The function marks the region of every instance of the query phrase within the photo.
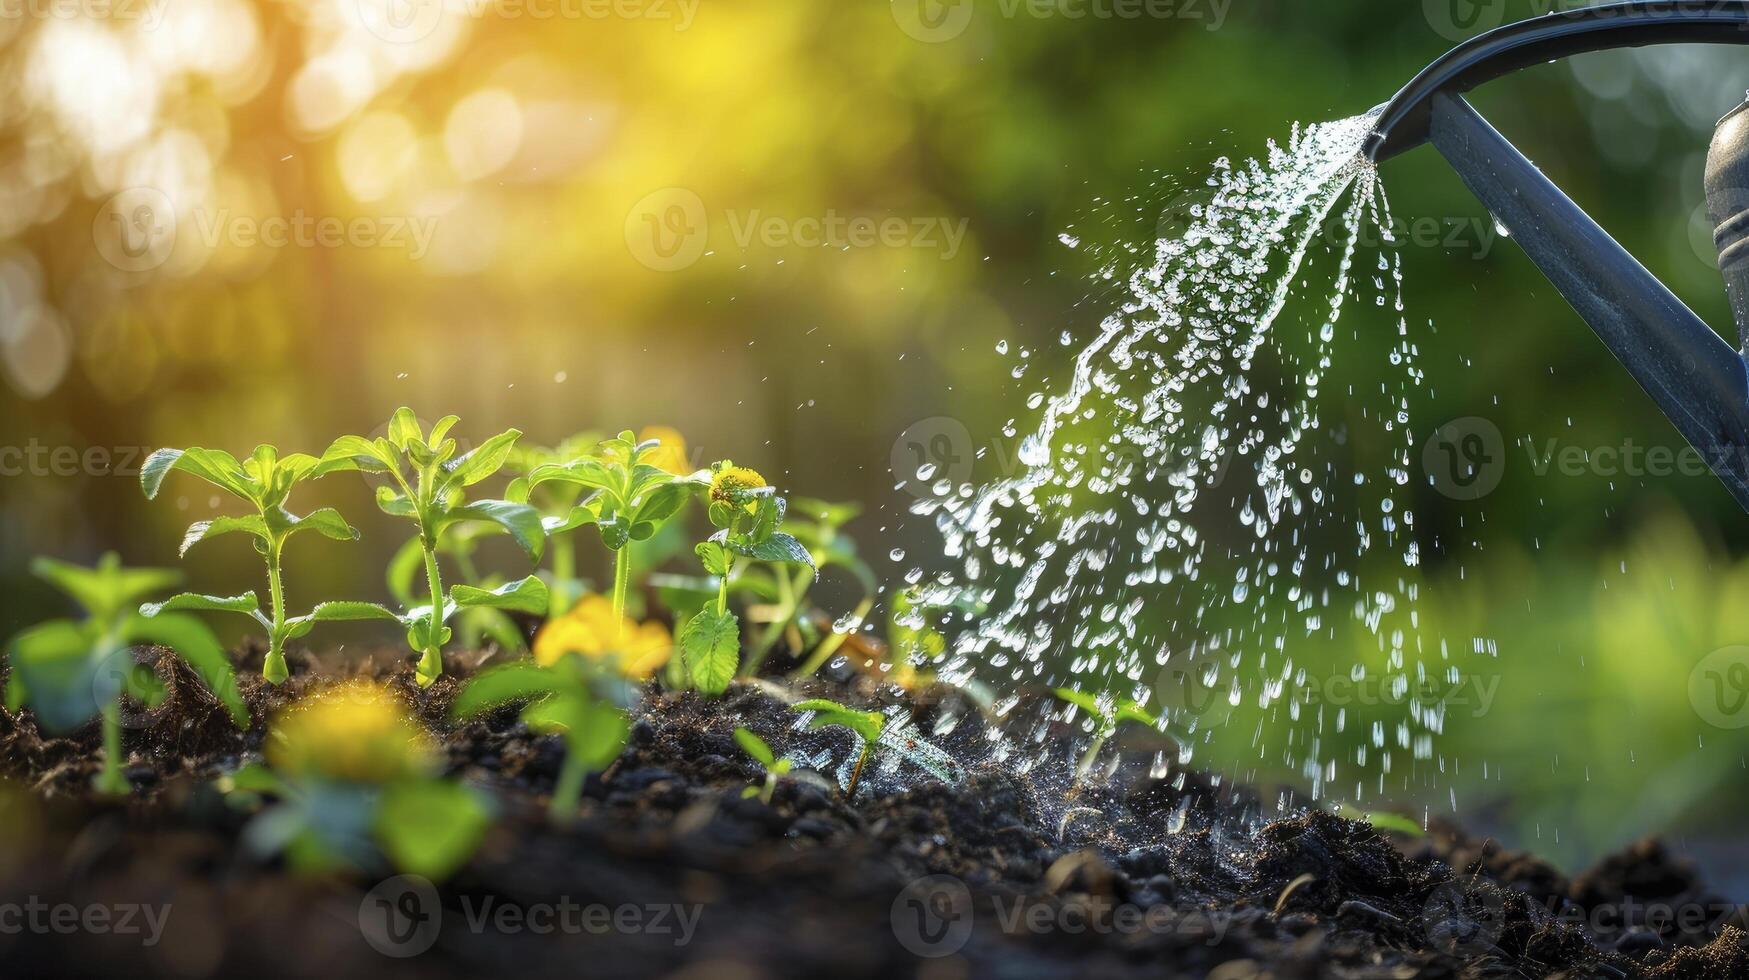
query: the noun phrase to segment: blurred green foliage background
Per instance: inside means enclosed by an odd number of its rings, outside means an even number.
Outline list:
[[[1015,444],[1001,429],[1052,376],[1122,293],[1097,270],[1141,247],[1217,155],[1255,155],[1292,125],[1364,112],[1464,35],[1547,7],[1522,0],[1374,4],[1247,0],[846,3],[508,0],[405,5],[364,0],[173,0],[119,14],[0,17],[0,379],[0,569],[0,633],[59,611],[23,569],[36,553],[87,561],[112,546],[133,563],[171,563],[182,528],[208,506],[190,483],[148,506],[130,475],[87,463],[94,447],[123,463],[164,444],[319,451],[334,434],[370,431],[403,402],[430,418],[454,411],[475,436],[515,424],[546,445],[579,430],[672,424],[699,455],[756,465],[788,491],[867,504],[854,530],[894,581],[891,547],[925,555],[935,539],[890,471],[914,422],[944,416],[964,423],[980,480],[1005,475]],[[1483,416],[1504,433],[1509,457],[1500,487],[1478,502],[1417,488],[1429,627],[1465,654],[1463,673],[1499,682],[1487,712],[1450,709],[1434,763],[1396,774],[1379,791],[1412,812],[1447,812],[1571,864],[1660,829],[1700,852],[1738,836],[1749,791],[1745,730],[1712,726],[1690,703],[1690,672],[1717,647],[1748,643],[1749,521],[1710,476],[1535,471],[1529,453],[1559,447],[1681,446],[1679,437],[1429,149],[1390,163],[1383,181],[1404,232],[1405,300],[1429,379],[1414,407],[1416,443],[1451,418]],[[1530,70],[1476,94],[1477,107],[1712,324],[1730,324],[1701,209],[1701,165],[1713,121],[1741,99],[1749,69],[1736,50],[1672,48],[1594,55]],[[401,542],[373,513],[365,488],[332,480],[303,504],[337,503],[367,530],[363,545],[311,544],[288,556],[294,606],[328,593],[383,598],[381,567]],[[1236,714],[1197,758],[1259,779],[1294,776],[1254,745],[1261,720]],[[194,585],[214,592],[256,575],[254,555],[218,546],[184,564]],[[835,218],[903,219],[900,239],[815,243],[808,231]],[[340,222],[333,241],[254,242],[272,218]],[[1353,338],[1340,368],[1351,382],[1381,366],[1391,335]],[[1001,339],[1039,352],[1024,381],[993,350]],[[1333,643],[1328,671],[1353,658]]]

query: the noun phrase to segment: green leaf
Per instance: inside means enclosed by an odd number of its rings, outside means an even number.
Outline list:
[[[491,810],[485,798],[467,786],[439,779],[403,781],[390,787],[383,796],[374,818],[374,836],[397,871],[441,881],[451,875],[467,861],[479,844],[491,822]]]
[[[303,616],[291,618],[286,621],[281,640],[299,639],[309,634],[319,622],[392,621],[405,626],[410,625],[410,619],[378,604],[358,601],[333,601],[320,604]]]
[[[1115,721],[1120,722],[1128,721],[1142,724],[1152,727],[1158,727],[1158,720],[1156,716],[1149,712],[1140,704],[1132,700],[1125,700],[1118,705],[1115,715]]]
[[[814,699],[791,704],[791,709],[797,712],[814,712],[815,716],[809,724],[810,728],[833,726],[845,727],[855,732],[867,742],[872,743],[879,739],[885,727],[887,718],[879,712],[868,712],[858,711],[828,700]]]
[[[540,698],[564,689],[566,684],[561,674],[525,661],[488,669],[466,684],[452,704],[451,717],[459,720],[471,718],[514,702]]]
[[[181,574],[172,570],[123,568],[118,554],[106,553],[95,568],[90,569],[45,557],[35,558],[31,564],[32,574],[73,598],[95,618],[106,623],[123,614],[146,597],[170,589],[181,582]]]
[[[672,518],[697,490],[697,485],[684,482],[670,482],[654,490],[637,505],[633,519],[634,523],[645,523],[660,524]]]
[[[783,532],[774,532],[765,540],[747,546],[741,553],[758,560],[772,562],[782,562],[806,565],[812,571],[816,571],[812,555],[795,537]]]
[[[502,469],[521,434],[520,430],[511,429],[487,440],[469,453],[447,465],[448,475],[444,485],[471,486],[488,478]]]
[[[233,456],[223,451],[191,448],[186,450],[162,449],[151,454],[143,465],[140,478],[143,492],[148,499],[155,499],[164,478],[172,470],[179,470],[198,477],[245,500],[259,501],[266,488],[254,481]]]
[[[589,771],[599,772],[611,765],[623,751],[629,734],[629,721],[623,711],[605,701],[574,693],[558,695],[532,705],[523,712],[523,720],[535,731],[562,733],[569,752]]]
[[[450,599],[457,608],[486,607],[527,613],[533,615],[541,615],[547,611],[550,600],[548,587],[539,577],[532,575],[496,589],[488,590],[466,585],[455,585],[450,591]]]
[[[542,522],[544,533],[549,536],[564,533],[586,525],[599,521],[598,498],[593,498],[571,508],[566,515],[545,517]]]
[[[787,504],[784,498],[768,493],[759,497],[752,526],[749,532],[750,540],[755,543],[765,542],[782,523],[787,509]]]
[[[416,583],[424,568],[424,551],[422,539],[416,535],[404,544],[390,560],[386,577],[390,593],[402,606],[412,606],[416,600]]]
[[[1097,719],[1107,713],[1099,705],[1097,696],[1085,693],[1078,690],[1067,688],[1057,688],[1053,691],[1059,699],[1079,707]]]
[[[418,518],[417,509],[412,501],[391,486],[381,485],[376,488],[374,499],[380,510],[391,516],[412,519]]]
[[[95,648],[96,634],[89,626],[68,620],[52,620],[23,631],[9,643],[8,659],[11,669],[7,695],[9,707],[17,708],[20,698],[29,703],[44,729],[55,734],[68,732],[84,724],[115,698],[121,688],[121,676],[107,677],[100,673],[102,659]]]
[[[239,728],[247,729],[250,717],[238,690],[232,666],[215,636],[201,621],[191,616],[171,613],[149,618],[135,616],[127,621],[124,630],[125,639],[131,643],[152,643],[168,648],[186,662],[227,709]]]
[[[445,525],[460,521],[482,521],[496,524],[505,529],[532,560],[538,561],[545,543],[545,532],[539,512],[531,506],[503,500],[485,500],[470,503],[450,510],[445,517]]]
[[[387,438],[394,448],[406,453],[413,444],[424,442],[424,435],[416,416],[409,407],[400,407],[392,416],[387,429]]]
[[[442,443],[449,432],[459,421],[459,416],[451,414],[439,420],[432,428],[426,440],[429,445],[434,447]]]
[[[358,436],[350,435],[341,437],[333,442],[323,455],[317,468],[312,475],[318,477],[341,471],[360,470],[367,472],[386,472],[394,468],[395,460],[391,453],[385,451],[386,445]]]
[[[262,622],[258,596],[252,591],[237,596],[223,597],[186,593],[174,596],[162,602],[144,604],[139,608],[140,615],[150,618],[169,612],[223,611],[249,615]]]
[[[704,542],[695,547],[695,553],[700,559],[705,571],[710,575],[721,577],[728,575],[732,565],[733,554],[725,547],[713,542]]]
[[[699,691],[708,695],[719,695],[726,690],[739,665],[739,621],[733,612],[720,612],[708,605],[688,622],[681,636],[682,655],[693,684]]]
[[[280,796],[289,795],[285,782],[267,766],[259,763],[252,763],[241,767],[227,777],[228,792],[248,792]]]
[[[314,531],[330,539],[340,541],[357,541],[360,537],[360,531],[348,524],[336,509],[331,507],[319,509],[304,517],[290,517],[288,535],[307,530]]]
[[[241,517],[223,517],[193,523],[187,530],[179,548],[179,556],[185,556],[193,546],[215,537],[235,533],[249,534],[264,542],[270,541],[269,532],[266,523],[258,514]]]
[[[744,727],[737,727],[734,732],[734,736],[737,742],[746,753],[768,769],[774,768],[776,764],[775,755],[767,743],[760,737]]]

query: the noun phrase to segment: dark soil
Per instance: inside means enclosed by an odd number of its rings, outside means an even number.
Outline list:
[[[562,757],[555,739],[532,736],[510,711],[457,728],[443,720],[459,681],[479,663],[452,657],[449,677],[421,691],[398,653],[358,661],[293,659],[294,679],[275,689],[246,673],[262,652],[244,651],[241,683],[257,725],[240,733],[184,669],[159,663],[172,695],[160,708],[131,717],[127,741],[136,796],[122,803],[93,801],[86,790],[100,740],[95,726],[68,738],[44,738],[28,714],[0,716],[0,773],[31,791],[0,793],[0,977],[73,976],[441,977],[1126,976],[1204,978],[1749,977],[1749,919],[1655,841],[1642,842],[1570,880],[1547,864],[1440,824],[1424,837],[1393,837],[1315,809],[1283,817],[1250,793],[1188,771],[1149,775],[1161,745],[1136,744],[1092,787],[1065,786],[1075,746],[1067,730],[1046,733],[1055,758],[1026,772],[990,757],[995,743],[979,712],[944,688],[910,698],[855,674],[810,681],[800,689],[741,684],[715,703],[651,690],[636,713],[630,747],[608,771],[589,780],[579,818],[557,831],[543,812]],[[367,892],[393,872],[309,880],[254,857],[239,841],[248,817],[222,800],[210,780],[258,754],[265,718],[311,688],[356,673],[388,679],[443,740],[452,774],[495,791],[499,819],[471,863],[438,889],[429,950],[403,959],[376,952],[361,932]],[[919,730],[966,765],[964,782],[949,786],[908,767],[871,767],[852,802],[825,775],[802,770],[779,784],[769,805],[742,793],[757,775],[731,734],[744,724],[782,752],[843,759],[849,737],[836,730],[802,733],[781,697],[826,696],[861,705],[904,705]],[[8,906],[169,905],[159,943],[137,935],[9,928]]]

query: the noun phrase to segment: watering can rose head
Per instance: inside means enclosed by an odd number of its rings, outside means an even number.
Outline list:
[[[615,617],[610,600],[603,595],[586,595],[567,615],[550,622],[537,633],[533,647],[534,658],[543,666],[551,666],[568,654],[576,654],[591,660],[612,659],[618,673],[632,680],[645,680],[667,663],[672,653],[673,641],[668,629],[656,622],[637,623],[625,616]]]
[[[329,687],[277,716],[265,754],[276,771],[293,776],[308,776],[353,783],[382,784],[431,773],[437,762],[433,745],[401,699],[380,684],[359,680]]]

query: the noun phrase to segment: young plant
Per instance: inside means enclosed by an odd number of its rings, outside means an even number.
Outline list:
[[[808,723],[809,730],[835,726],[847,729],[855,736],[856,743],[853,767],[847,781],[843,781],[846,799],[852,799],[867,762],[871,759],[885,729],[888,719],[883,713],[872,711],[859,711],[826,699],[813,699],[799,702],[791,706],[796,712],[814,712]]]
[[[1074,782],[1081,782],[1092,769],[1103,746],[1125,721],[1153,727],[1158,727],[1158,719],[1138,702],[1128,699],[1116,700],[1110,694],[1094,695],[1068,688],[1057,688],[1053,691],[1059,699],[1086,712],[1094,723],[1094,738],[1085,751],[1076,770]]]
[[[465,501],[465,490],[500,471],[521,432],[514,428],[489,439],[470,452],[458,457],[456,441],[446,437],[458,418],[444,417],[426,434],[410,409],[401,408],[392,416],[386,436],[373,440],[358,436],[343,436],[328,449],[321,462],[326,471],[345,469],[385,476],[389,482],[377,488],[377,505],[388,514],[415,521],[425,572],[428,603],[399,613],[368,603],[331,604],[330,617],[395,620],[405,626],[409,645],[421,656],[417,669],[418,684],[429,687],[443,672],[441,649],[454,635],[446,624],[459,608],[487,607],[538,615],[548,610],[549,596],[545,584],[534,574],[494,590],[458,584],[445,595],[438,558],[441,541],[457,526],[474,521],[499,525],[537,563],[545,540],[539,513],[526,504],[504,500]]]
[[[811,567],[805,571],[787,562],[772,563],[770,573],[777,598],[771,620],[752,645],[747,661],[740,670],[744,676],[753,676],[780,638],[794,631],[798,651],[818,641],[807,661],[794,673],[797,677],[810,675],[839,651],[849,632],[858,627],[872,609],[878,585],[873,570],[859,556],[855,542],[841,529],[861,511],[856,504],[834,504],[814,499],[797,499],[789,509],[781,530],[798,540],[810,555]],[[849,573],[862,589],[862,596],[853,612],[845,618],[846,628],[835,628],[821,637],[810,620],[802,616],[808,594],[820,575],[835,567]]]
[[[292,489],[299,483],[333,471],[315,458],[301,453],[280,457],[277,448],[262,444],[242,463],[226,452],[199,448],[158,450],[147,459],[139,476],[145,497],[155,500],[165,476],[175,469],[196,476],[248,502],[256,513],[242,517],[222,517],[193,523],[184,535],[179,554],[184,555],[196,544],[222,535],[240,533],[253,537],[255,549],[267,566],[270,613],[264,614],[254,591],[227,598],[186,593],[141,610],[148,618],[166,612],[215,611],[249,615],[265,629],[270,644],[263,666],[263,677],[276,685],[289,676],[284,655],[286,641],[304,636],[328,611],[320,607],[305,617],[288,618],[281,569],[284,549],[290,538],[302,531],[314,531],[333,540],[354,541],[360,536],[334,508],[324,508],[300,518],[285,507]]]
[[[588,588],[579,574],[575,542],[571,533],[559,532],[548,535],[549,574],[547,578],[550,596],[549,620],[564,615]],[[576,433],[552,447],[517,445],[509,458],[506,469],[518,477],[527,477],[540,467],[565,464],[584,456],[602,441],[598,433]],[[583,487],[573,483],[552,482],[536,491],[528,492],[528,502],[539,510],[544,522],[559,527],[583,497]]]
[[[452,716],[458,720],[474,718],[513,703],[524,703],[519,717],[533,731],[561,736],[567,751],[549,806],[550,817],[557,824],[567,823],[575,813],[587,775],[610,767],[625,748],[630,726],[625,711],[611,701],[597,695],[595,688],[604,678],[591,662],[573,653],[547,665],[525,662],[511,663],[485,671],[465,686],[452,706]]]
[[[401,700],[390,689],[364,680],[328,687],[281,713],[273,722],[265,751],[267,765],[248,765],[223,782],[234,804],[253,807],[269,796],[278,802],[259,813],[245,829],[244,842],[262,857],[284,853],[293,868],[310,873],[345,866],[371,871],[386,861],[399,872],[440,880],[462,865],[478,846],[492,815],[489,801],[470,787],[441,778],[441,754]]]
[[[651,539],[702,484],[702,480],[674,473],[651,462],[651,458],[667,458],[659,440],[638,441],[629,430],[599,444],[594,454],[567,462],[536,466],[527,476],[514,482],[508,494],[513,500],[526,501],[537,488],[554,483],[574,486],[589,494],[566,513],[549,517],[542,523],[546,534],[560,536],[585,525],[595,525],[605,546],[614,553],[614,582],[611,595],[612,611],[616,621],[624,616],[631,575],[631,544]]]
[[[716,603],[706,605],[688,621],[680,636],[681,650],[692,685],[702,693],[714,696],[724,692],[736,673],[740,659],[740,625],[738,617],[728,609],[729,584],[738,560],[807,565],[811,576],[815,568],[813,555],[792,535],[780,530],[788,506],[757,472],[724,460],[712,466],[709,493],[709,520],[718,530],[695,550],[706,572],[719,582]]]
[[[779,780],[791,771],[793,763],[789,758],[778,760],[769,745],[757,735],[744,727],[736,727],[734,734],[736,741],[749,756],[762,767],[764,774],[762,786],[748,786],[743,792],[743,798],[757,797],[765,804],[770,805]]]
[[[246,728],[250,719],[224,651],[209,629],[193,616],[171,614],[148,619],[134,611],[141,599],[177,585],[181,576],[169,570],[122,568],[118,555],[105,555],[94,570],[40,557],[32,563],[33,574],[74,599],[87,612],[84,620],[52,620],[27,629],[9,643],[5,707],[14,712],[27,702],[46,731],[68,733],[101,714],[104,746],[102,768],[93,783],[99,792],[124,795],[132,788],[119,768],[122,757],[120,699],[124,693],[154,706],[166,693],[151,670],[133,661],[131,646],[157,643],[183,659],[224,706],[238,728]]]
[[[840,769],[838,777],[847,799],[852,799],[868,762],[877,755],[887,756],[895,766],[901,760],[909,762],[945,782],[958,784],[964,777],[962,769],[945,751],[923,739],[904,721],[894,721],[877,711],[859,711],[829,700],[815,699],[792,704],[792,711],[813,713],[808,720],[808,728],[843,727],[852,733],[854,744],[853,754]]]
[[[494,524],[471,522],[458,525],[440,539],[438,546],[440,562],[447,560],[459,573],[459,584],[487,591],[503,587],[506,583],[502,575],[482,573],[475,557],[482,541],[504,535],[502,528]],[[528,648],[521,625],[505,610],[488,606],[471,606],[458,610],[453,621],[459,642],[466,648],[477,649],[489,641],[514,654],[526,653]],[[390,594],[405,609],[419,604],[418,591],[424,584],[423,548],[421,538],[415,534],[390,559],[386,579]]]

